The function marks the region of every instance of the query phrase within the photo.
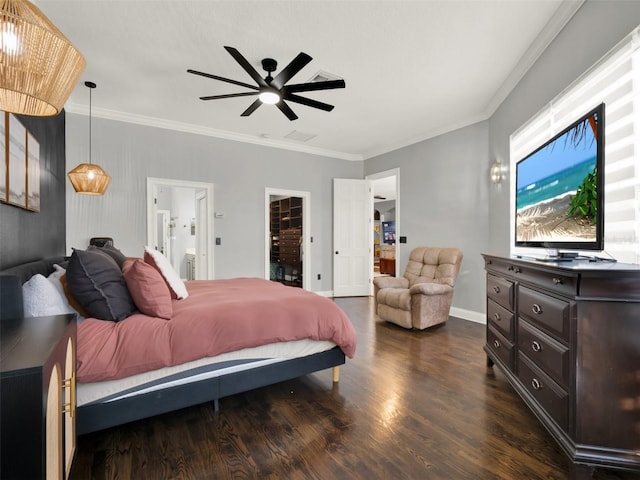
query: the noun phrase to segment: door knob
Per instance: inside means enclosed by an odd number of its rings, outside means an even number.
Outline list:
[[[339,251],[335,251],[336,256],[338,253],[339,255]]]

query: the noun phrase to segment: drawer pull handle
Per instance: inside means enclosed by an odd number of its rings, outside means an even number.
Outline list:
[[[538,342],[534,340],[531,345],[532,350],[535,352],[540,352],[542,349],[542,347],[539,342]]]
[[[500,342],[498,340],[494,340],[494,347],[496,348],[500,348]]]
[[[69,388],[69,402],[63,404],[62,414],[69,413],[70,418],[75,416],[76,400],[76,382],[75,373],[74,371],[69,379],[63,379],[61,387],[64,389]]]
[[[508,271],[513,271],[514,269],[515,268],[511,265],[510,264],[507,268]]]
[[[534,304],[533,303],[532,308],[533,313],[538,314],[538,315],[543,313],[543,311],[542,307],[538,304]]]
[[[563,284],[563,280],[561,278],[555,277],[552,279],[552,283],[555,285],[558,285]]]
[[[494,286],[494,288],[493,288],[495,293],[497,294],[501,293],[499,292],[501,291],[499,286]]]
[[[494,320],[498,322],[500,321],[500,315],[498,313],[494,313]]]
[[[515,267],[514,270],[514,271],[516,274],[521,273],[521,269],[519,267]]]
[[[534,390],[538,390],[542,389],[542,384],[537,378],[533,378],[531,384]]]

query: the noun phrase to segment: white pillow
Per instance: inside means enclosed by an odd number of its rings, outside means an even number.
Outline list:
[[[145,257],[145,263],[151,263],[162,275],[169,287],[178,299],[183,299],[188,297],[188,292],[184,283],[167,258],[160,252],[147,246],[145,248],[145,254],[151,257],[154,263],[148,262]]]
[[[33,317],[54,315],[71,313],[75,313],[74,309],[70,307],[62,289],[59,290],[52,281],[40,274],[36,274],[23,285],[23,304],[25,317]]]

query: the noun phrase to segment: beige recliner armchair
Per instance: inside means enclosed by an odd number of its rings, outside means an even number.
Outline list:
[[[424,329],[434,325],[446,322],[448,318],[452,300],[454,283],[459,271],[463,256],[462,252],[457,248],[418,247],[412,250],[403,277],[375,277],[374,282],[374,291],[376,303],[376,312],[380,318],[406,328]]]

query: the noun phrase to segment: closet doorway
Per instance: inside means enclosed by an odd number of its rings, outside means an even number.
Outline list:
[[[309,251],[310,237],[309,233],[310,217],[310,192],[265,188],[265,278],[291,286],[309,289]]]

